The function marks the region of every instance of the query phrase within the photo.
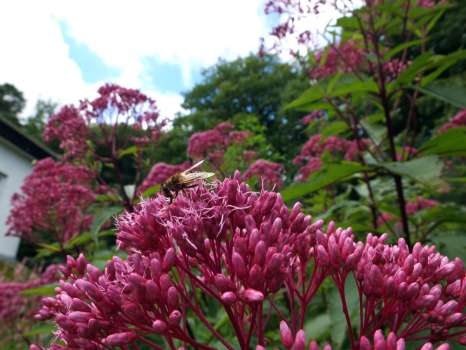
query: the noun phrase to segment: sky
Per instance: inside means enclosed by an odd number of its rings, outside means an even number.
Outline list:
[[[128,1],[110,0],[78,1],[50,0],[0,1],[0,83],[10,82],[25,94],[27,102],[23,116],[32,115],[37,99],[50,99],[61,104],[78,102],[81,98],[92,98],[103,83],[112,82],[131,88],[137,88],[156,100],[163,117],[170,118],[181,111],[182,93],[201,81],[201,70],[215,64],[219,58],[232,59],[258,51],[260,37],[267,37],[276,18],[264,15],[264,0],[136,0]],[[322,27],[329,18],[320,15],[318,21],[312,22],[313,26]]]

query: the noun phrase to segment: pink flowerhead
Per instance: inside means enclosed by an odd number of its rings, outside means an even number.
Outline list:
[[[462,127],[466,126],[466,109],[462,109],[464,110],[459,111],[451,120],[440,127],[438,131],[440,133],[442,133],[452,128],[455,128]]]
[[[242,177],[245,179],[249,179],[253,177],[258,177],[264,184],[266,188],[272,188],[276,186],[278,188],[282,187],[283,183],[282,176],[284,169],[282,165],[277,163],[261,159],[259,159],[249,166],[249,167]]]
[[[27,177],[21,188],[22,193],[13,195],[12,200],[13,207],[7,222],[9,226],[9,234],[18,236],[35,242],[54,241],[66,242],[75,235],[89,227],[92,217],[85,212],[94,200],[94,194],[91,188],[91,183],[94,177],[93,173],[86,167],[57,162],[50,158],[46,158],[37,162],[34,167],[32,174]]]

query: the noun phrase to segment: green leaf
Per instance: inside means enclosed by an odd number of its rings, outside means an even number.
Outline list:
[[[101,226],[107,222],[110,218],[121,212],[123,208],[120,206],[113,206],[109,207],[106,207],[101,209],[95,214],[93,223],[92,224],[90,230],[91,235],[96,243],[98,240],[98,233],[100,230]]]
[[[466,58],[466,50],[460,50],[445,56],[441,57],[433,62],[433,66],[438,67],[434,71],[423,77],[420,84],[421,87],[425,87],[431,83],[437,78],[445,71],[452,66],[458,62]]]
[[[74,237],[65,244],[65,249],[72,249],[73,247],[83,245],[93,240],[94,238],[90,232],[86,232],[81,234]],[[101,231],[97,233],[97,236],[100,237],[110,236],[114,235],[114,231],[112,230],[104,230],[106,231]]]
[[[323,81],[316,84],[307,90],[297,99],[286,106],[285,109],[302,109],[310,106],[315,102],[323,99],[326,97],[330,98],[333,97],[339,97],[360,92],[377,92],[378,90],[377,85],[372,78],[368,78],[365,80],[360,80],[351,75],[338,75],[333,77],[330,81]]]
[[[405,42],[402,44],[398,45],[392,49],[387,53],[384,56],[384,60],[388,60],[390,59],[398,53],[412,46],[416,45],[420,45],[422,42],[422,40],[414,40],[406,42]]]
[[[345,180],[350,176],[368,169],[367,167],[355,162],[343,162],[341,163],[334,163],[324,164],[320,170],[310,176],[307,182],[303,183],[296,183],[289,186],[281,191],[284,200],[288,201],[303,197],[305,195],[316,191],[329,185]]]
[[[386,128],[378,124],[370,122],[370,121],[366,119],[368,118],[361,120],[361,124],[364,128],[368,134],[371,139],[378,145],[382,142],[385,136],[386,132]]]
[[[36,324],[29,330],[23,333],[23,335],[27,337],[31,337],[39,335],[49,335],[53,333],[56,329],[56,325],[53,323],[39,323],[41,324]]]
[[[362,81],[358,80],[350,83],[344,84],[339,84],[335,90],[331,92],[330,97],[338,97],[359,92],[377,92],[378,90],[377,84],[371,79],[367,79]]]
[[[326,138],[333,135],[338,135],[348,130],[348,126],[345,122],[341,121],[337,121],[327,125],[322,131],[321,134],[324,138]]]
[[[292,102],[285,106],[285,110],[292,109],[302,109],[310,106],[312,103],[322,99],[325,97],[325,92],[324,88],[321,83],[320,83],[313,86],[308,89],[298,98]]]
[[[118,152],[118,158],[120,159],[128,155],[135,155],[138,149],[136,145],[132,145],[134,146],[131,146]]]
[[[23,290],[20,294],[23,296],[27,297],[46,296],[55,295],[55,288],[59,285],[57,284],[46,284],[48,285],[44,285],[37,287],[31,288]]]
[[[143,192],[142,195],[143,198],[148,198],[155,194],[156,193],[160,191],[161,184],[157,184],[155,185],[150,187]]]
[[[304,328],[306,335],[311,339],[316,340],[320,340],[322,336],[329,332],[331,329],[332,324],[330,316],[328,313],[324,313],[318,315],[311,318],[304,324]]]
[[[430,96],[438,99],[457,107],[462,108],[466,108],[466,87],[459,85],[454,85],[450,83],[444,82],[436,82],[429,85],[425,87],[415,87],[420,91]]]
[[[447,235],[438,235],[431,238],[436,245],[441,253],[446,255],[451,259],[457,257],[465,261],[466,257],[466,236],[463,234],[458,234],[454,235],[451,234]]]
[[[400,74],[394,83],[389,85],[402,85],[411,82],[416,76],[420,72],[427,69],[429,67],[429,63],[433,56],[431,52],[427,52],[420,55],[414,59],[412,63],[404,70]]]
[[[38,246],[41,247],[38,251],[36,258],[40,258],[45,257],[52,255],[61,251],[60,245],[58,243],[48,244],[42,243],[38,243]]]
[[[443,162],[436,156],[425,156],[427,157],[418,158],[404,162],[394,162],[382,164],[380,166],[395,174],[403,176],[407,176],[418,182],[422,183],[425,185],[431,185],[438,182],[440,177],[443,166]]]
[[[419,154],[426,155],[453,156],[466,156],[466,127],[461,127],[459,128],[453,128],[449,129],[445,132],[438,135],[434,137],[422,145],[419,150]]]

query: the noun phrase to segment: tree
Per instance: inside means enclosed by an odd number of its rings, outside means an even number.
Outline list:
[[[247,113],[256,115],[261,125],[265,127],[266,140],[288,161],[297,151],[297,147],[304,141],[303,126],[299,121],[303,116],[302,112],[286,111],[282,108],[308,87],[308,78],[296,67],[279,61],[276,56],[268,55],[261,57],[252,54],[245,58],[239,58],[230,62],[221,60],[216,64],[203,72],[203,82],[197,85],[184,95],[183,107],[190,112],[174,121],[174,128],[182,127],[189,132],[194,132],[208,129],[223,121],[230,119],[241,113]]]
[[[24,108],[26,102],[21,91],[20,91],[13,85],[9,83],[5,83],[0,85],[0,115],[18,125],[19,125],[19,121],[18,116]]]
[[[28,134],[38,140],[41,140],[43,131],[48,120],[55,112],[58,104],[50,100],[38,100],[36,103],[35,110],[34,114],[25,119],[23,123],[24,124],[24,128]]]

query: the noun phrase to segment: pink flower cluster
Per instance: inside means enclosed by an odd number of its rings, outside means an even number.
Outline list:
[[[38,161],[35,165],[31,174],[26,178],[19,194],[15,194],[12,198],[12,208],[7,223],[9,227],[8,233],[36,242],[57,241],[63,244],[75,235],[84,230],[91,224],[92,217],[84,212],[93,202],[95,196],[90,186],[94,178],[93,173],[86,167],[57,162],[50,158]]]
[[[54,140],[59,140],[59,146],[64,151],[66,159],[72,159],[84,157],[88,150],[88,146],[86,142],[89,135],[88,125],[87,125],[85,120],[80,114],[79,110],[75,107],[71,105],[66,105],[59,110],[59,112],[51,116],[44,130],[43,137],[46,142],[50,142]]]
[[[189,166],[189,162],[185,162],[181,164],[174,165],[161,162],[158,163],[154,164],[149,173],[144,180],[138,189],[138,193],[142,193],[151,187],[158,184],[162,184],[164,182],[169,178],[177,173],[187,169]]]
[[[399,75],[400,73],[406,69],[407,65],[407,64],[402,61],[398,59],[393,59],[389,61],[385,63],[384,62],[383,68],[385,75],[391,80],[396,79]],[[407,63],[410,64],[410,62]]]
[[[54,319],[59,328],[56,335],[65,345],[53,345],[50,349],[107,349],[115,346],[128,347],[137,342],[155,349],[163,349],[146,336],[158,335],[171,343],[175,338],[186,346],[206,350],[213,350],[212,346],[200,343],[187,326],[187,312],[193,315],[229,350],[235,348],[214,326],[205,315],[196,290],[219,303],[227,315],[236,336],[240,349],[249,349],[254,338],[259,350],[272,345],[265,332],[271,312],[279,310],[273,295],[281,290],[286,297],[290,313],[285,316],[281,311],[276,315],[284,321],[280,326],[281,342],[287,349],[304,350],[306,345],[303,329],[308,305],[324,280],[330,278],[340,293],[352,349],[404,349],[404,343],[413,340],[423,340],[434,343],[446,340],[466,342],[462,336],[466,329],[466,272],[460,259],[452,261],[436,252],[435,247],[418,244],[410,251],[402,239],[395,245],[385,244],[386,235],[379,237],[369,234],[365,242],[355,241],[351,229],[338,229],[332,221],[325,231],[322,220],[312,222],[311,216],[303,214],[299,202],[289,211],[278,192],[252,192],[241,180],[238,172],[234,178],[217,183],[214,188],[200,185],[178,196],[172,204],[161,195],[140,204],[134,212],[123,215],[118,221],[117,244],[131,255],[125,260],[115,257],[109,261],[102,272],[83,258],[68,259],[67,281],[61,281],[55,298],[45,298],[37,319]],[[348,278],[354,278],[359,295],[359,329],[352,323],[346,301],[345,284]],[[386,329],[392,333],[386,339],[379,329]],[[432,349],[432,345],[425,345],[425,349]],[[313,350],[318,345],[311,342]]]
[[[255,177],[259,178],[262,181],[265,188],[272,188],[276,187],[279,188],[283,186],[283,181],[282,176],[284,169],[282,165],[268,160],[259,159],[252,163],[246,171],[242,177],[246,180]]]
[[[207,159],[215,165],[220,166],[223,162],[223,157],[226,150],[230,145],[243,142],[250,134],[246,131],[234,131],[234,125],[228,122],[222,122],[212,129],[206,131],[194,133],[189,139],[188,148],[188,155],[195,159]]]
[[[403,338],[398,338],[394,332],[390,332],[386,338],[382,330],[377,330],[374,334],[372,343],[367,337],[361,336],[357,343],[358,347],[357,348],[361,350],[403,350],[407,349],[406,343]],[[319,350],[320,348],[317,342],[311,340],[307,348],[306,344],[306,339],[305,332],[302,330],[298,331],[294,337],[289,327],[284,320],[280,324],[280,330],[281,342],[287,349],[298,350]],[[433,350],[434,346],[430,343],[425,343],[419,350]],[[435,350],[449,350],[449,345],[445,343],[435,348]],[[332,346],[327,343],[321,348],[324,350],[332,350]],[[265,348],[257,346],[255,350],[265,350]]]
[[[442,133],[452,128],[465,127],[466,125],[466,109],[464,109],[459,112],[448,122],[439,128],[439,133]]]
[[[316,134],[309,139],[303,146],[299,155],[294,158],[293,163],[297,165],[302,165],[298,172],[296,179],[298,181],[304,181],[312,173],[319,170],[322,164],[322,162],[320,158],[325,151],[333,154],[342,154],[345,160],[355,160],[362,151],[366,150],[370,143],[368,139],[356,140],[346,140],[337,136],[331,136],[324,139],[324,141],[320,134]]]
[[[116,153],[116,147],[122,148],[127,147],[129,142],[138,145],[144,145],[158,138],[163,124],[158,122],[159,114],[155,101],[151,99],[137,90],[125,88],[114,84],[106,84],[98,89],[98,97],[93,100],[84,100],[80,102],[79,108],[74,106],[65,106],[56,114],[51,117],[44,131],[44,139],[48,142],[58,140],[65,154],[65,158],[71,159],[82,158],[88,149],[87,141],[91,141],[96,144],[105,144]],[[120,128],[130,127],[133,131],[129,137],[123,137]],[[99,135],[92,131],[91,126],[98,126],[100,130]]]
[[[23,297],[20,293],[26,289],[38,287],[47,284],[52,283],[58,280],[59,266],[57,265],[51,265],[39,276],[37,276],[33,273],[25,273],[25,266],[21,264],[17,266],[14,272],[12,281],[7,279],[0,273],[0,322],[5,323],[10,322],[15,320],[21,316],[27,315],[27,317],[32,317],[38,310],[37,304],[40,304],[38,298],[29,298]]]
[[[334,74],[337,72],[353,72],[363,63],[365,54],[363,48],[359,47],[358,43],[354,41],[346,41],[348,42],[341,43],[337,46],[330,46],[325,52],[321,51],[316,54],[315,57],[317,64],[310,72],[310,77],[314,79],[321,79]]]
[[[313,121],[322,117],[323,115],[323,111],[313,111],[307,115],[304,118],[303,116],[302,122],[304,125],[308,125],[309,124]]]
[[[438,206],[439,202],[435,200],[428,199],[418,196],[415,200],[411,201],[409,201],[406,205],[406,210],[407,214],[411,215],[424,209],[431,208]]]
[[[439,202],[435,200],[425,198],[418,196],[415,200],[409,201],[406,204],[405,208],[408,215],[413,215],[418,212],[424,209],[433,208],[439,205]],[[386,212],[382,212],[377,218],[377,222],[378,226],[382,226],[387,223],[395,221],[398,218],[394,215]],[[401,226],[401,222],[397,221],[396,226]]]

